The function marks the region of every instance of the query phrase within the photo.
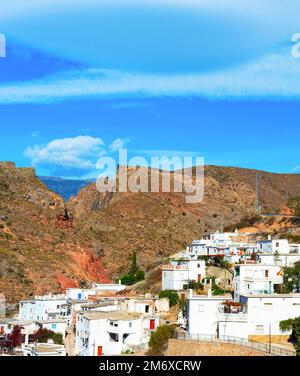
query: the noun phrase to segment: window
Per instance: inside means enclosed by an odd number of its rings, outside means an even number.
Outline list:
[[[132,328],[132,322],[129,322],[129,327]]]
[[[264,325],[256,325],[255,328],[255,333],[258,334],[264,334]]]
[[[279,248],[280,244],[279,242],[276,242],[276,247]]]
[[[200,305],[199,308],[199,312],[205,312],[205,306],[204,305]]]
[[[264,309],[267,311],[272,311],[273,309],[273,304],[271,303],[264,303]]]
[[[56,324],[52,324],[51,328],[54,329],[56,329],[57,325]]]

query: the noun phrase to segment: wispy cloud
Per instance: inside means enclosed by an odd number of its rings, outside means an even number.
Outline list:
[[[140,74],[98,69],[87,69],[83,71],[70,71],[39,80],[20,83],[8,84],[0,86],[0,103],[37,103],[62,101],[72,99],[105,98],[125,98],[132,97],[136,98],[170,96],[201,96],[211,98],[226,98],[285,97],[300,97],[300,59],[293,58],[287,49],[282,53],[264,57],[256,61],[242,65],[238,68],[203,74],[161,75]]]

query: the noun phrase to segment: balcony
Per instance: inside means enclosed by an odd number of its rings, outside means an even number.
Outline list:
[[[188,271],[188,266],[186,265],[177,265],[167,264],[169,265],[164,265],[162,268],[162,270],[172,270],[170,271],[177,270],[181,270]]]

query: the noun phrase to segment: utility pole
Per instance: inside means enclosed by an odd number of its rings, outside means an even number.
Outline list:
[[[256,208],[256,212],[259,216],[261,212],[260,197],[260,180],[261,176],[260,174],[256,174],[256,202],[255,204]]]

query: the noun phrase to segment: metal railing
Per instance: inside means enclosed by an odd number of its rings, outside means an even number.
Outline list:
[[[219,338],[212,335],[208,335],[192,334],[184,332],[175,332],[172,338],[175,339],[187,341],[205,342],[214,343],[221,343],[232,344],[240,346],[258,351],[274,356],[296,356],[296,352],[282,348],[283,347],[276,346],[269,344],[255,341],[237,337],[227,336],[219,336]]]

